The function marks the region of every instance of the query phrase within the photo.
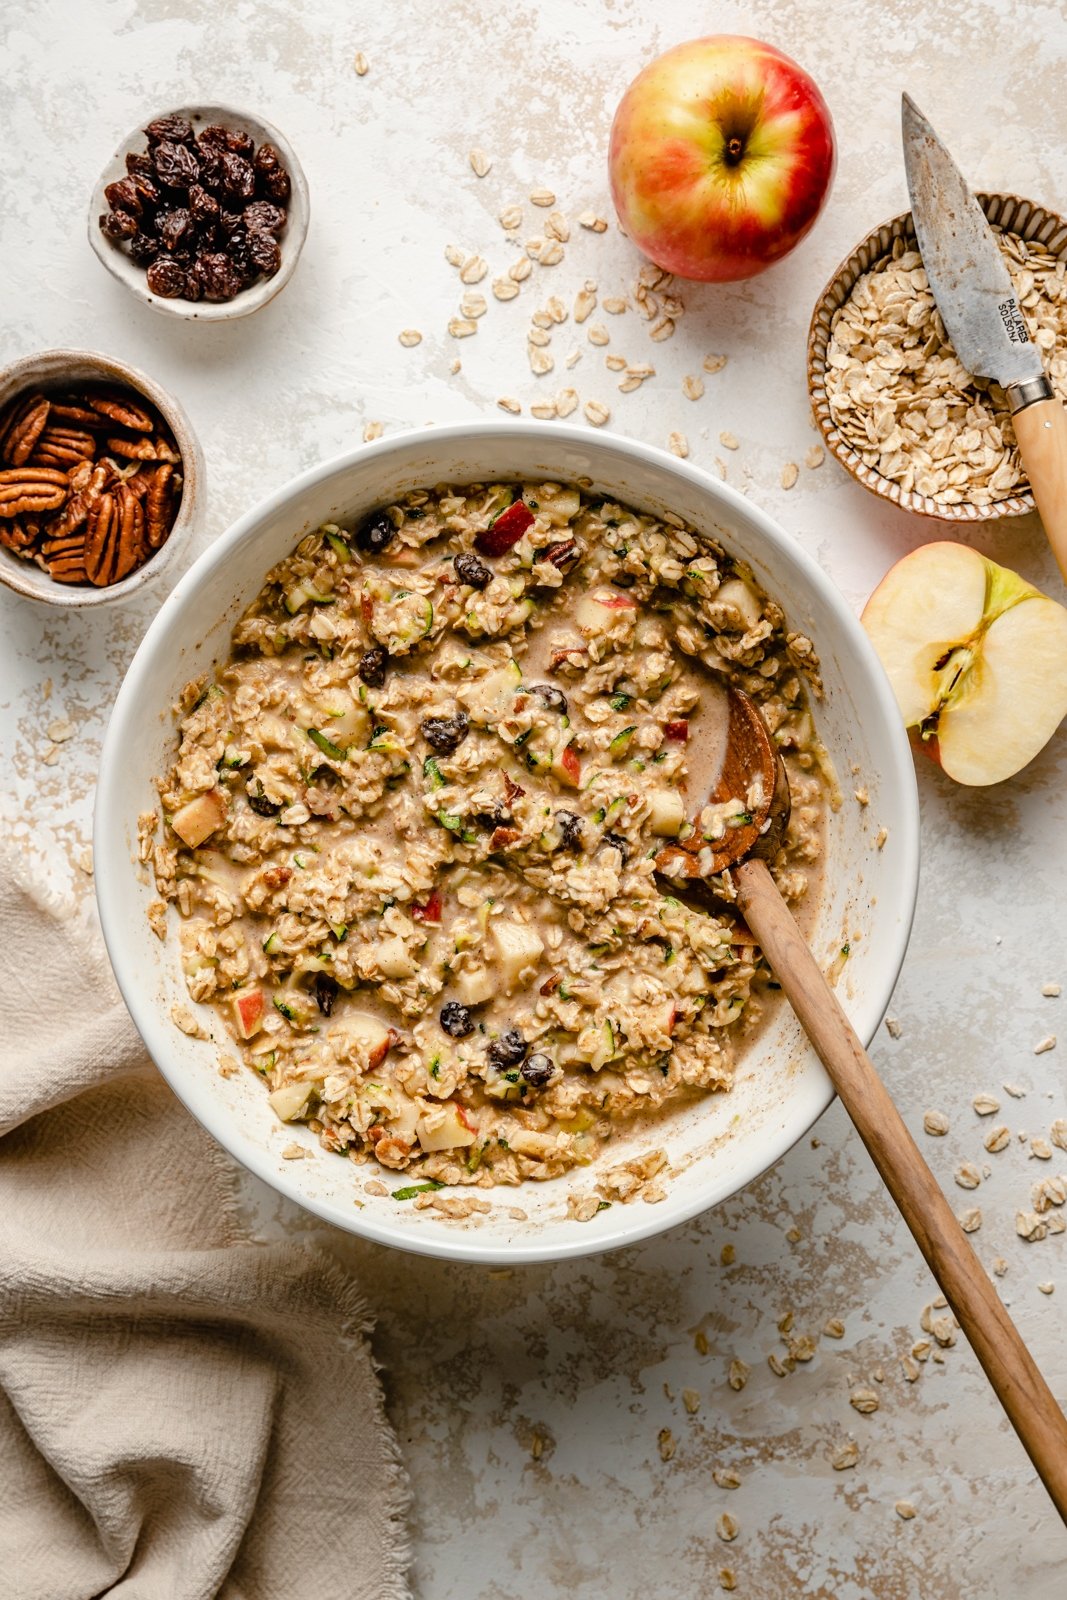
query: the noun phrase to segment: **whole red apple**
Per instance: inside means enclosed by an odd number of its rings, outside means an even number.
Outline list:
[[[682,278],[728,282],[753,276],[787,255],[812,227],[829,192],[836,160],[832,120],[824,99],[810,76],[785,54],[760,41],[742,36],[716,35],[677,46],[651,62],[627,89],[612,123],[609,161],[612,195],[623,230],[654,263]]]

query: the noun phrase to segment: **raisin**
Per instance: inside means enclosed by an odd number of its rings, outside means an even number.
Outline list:
[[[268,233],[261,231],[255,231],[249,235],[249,255],[252,263],[264,276],[271,277],[278,271],[281,263],[281,253],[277,240]]]
[[[243,213],[243,221],[246,228],[251,232],[259,231],[274,235],[280,234],[285,227],[287,218],[285,210],[269,201],[257,200],[245,207]]]
[[[249,249],[249,237],[241,228],[231,235],[225,246],[225,251],[235,271],[240,278],[242,287],[253,281],[257,274]]]
[[[143,130],[151,145],[157,145],[165,141],[181,145],[187,144],[192,141],[193,131],[191,123],[185,118],[179,115],[169,115],[154,120]]]
[[[219,153],[228,149],[228,130],[219,125],[210,125],[202,130],[196,141],[199,148],[205,154],[209,152]]]
[[[193,184],[189,191],[189,210],[194,219],[201,224],[214,224],[219,218],[220,208],[218,200],[201,184]]]
[[[225,148],[232,154],[250,159],[254,153],[255,147],[253,138],[246,132],[239,130],[225,130]]]
[[[388,659],[387,653],[382,646],[374,646],[366,651],[360,658],[357,669],[358,675],[362,682],[370,687],[381,687],[385,682]]]
[[[550,1083],[555,1074],[556,1068],[552,1060],[546,1054],[538,1052],[528,1057],[523,1063],[521,1069],[521,1075],[528,1084],[535,1088],[544,1088]]]
[[[139,218],[143,209],[140,195],[132,178],[127,177],[105,186],[104,194],[110,209],[125,211]]]
[[[466,738],[469,732],[469,718],[465,712],[460,711],[451,717],[433,717],[424,719],[421,725],[421,731],[428,744],[439,753],[448,754],[454,751]]]
[[[492,1041],[488,1048],[488,1059],[495,1067],[502,1068],[515,1066],[524,1061],[529,1047],[520,1030],[512,1027]]]
[[[273,802],[267,797],[260,783],[257,793],[248,792],[247,797],[249,806],[255,814],[265,817],[275,817],[282,809],[281,803]]]
[[[220,231],[228,238],[242,229],[243,219],[241,213],[226,209],[221,207],[218,214],[218,223]]]
[[[582,819],[577,815],[567,810],[560,810],[555,813],[555,819],[559,825],[563,844],[565,848],[580,848],[582,842],[583,824]]]
[[[454,1038],[465,1038],[474,1031],[475,1025],[470,1009],[457,1001],[449,1001],[442,1008],[440,1014],[440,1024],[444,1032]]]
[[[203,294],[203,287],[200,276],[191,268],[185,271],[185,287],[182,293],[184,298],[191,301],[199,301]]]
[[[199,164],[192,150],[187,145],[165,140],[156,146],[153,152],[153,165],[160,182],[172,188],[187,188],[199,179],[200,171]]]
[[[154,177],[154,169],[150,156],[146,153],[128,152],[125,157],[125,163],[127,174],[133,176],[138,174],[147,176],[150,178]]]
[[[456,574],[460,581],[477,590],[485,590],[492,578],[492,572],[476,556],[469,552],[461,552],[454,557],[453,563]]]
[[[568,701],[563,692],[555,686],[547,684],[536,684],[530,686],[529,692],[538,698],[549,709],[557,711],[562,715],[566,715],[568,711]]]
[[[290,197],[291,187],[289,175],[281,160],[279,153],[273,145],[265,143],[256,151],[253,162],[258,190],[261,194],[282,204],[286,203]]]
[[[391,543],[396,534],[396,530],[386,511],[382,510],[374,513],[363,521],[355,533],[355,541],[359,549],[371,554],[378,554]]]
[[[154,261],[148,268],[146,282],[150,292],[164,298],[185,298],[188,274],[185,269],[173,260],[164,258]]]
[[[173,252],[191,244],[195,230],[189,211],[183,208],[176,208],[162,213],[157,220],[156,229],[165,249]]]
[[[604,834],[602,842],[617,851],[624,862],[628,859],[630,847],[628,841],[622,836],[614,832],[608,832]]]
[[[121,239],[132,238],[138,231],[138,222],[130,213],[123,211],[111,211],[99,217],[99,226],[106,237],[113,239]]]
[[[161,198],[160,188],[151,175],[138,172],[130,175],[129,180],[134,186],[146,211],[152,210],[159,205]]]
[[[320,972],[315,977],[313,989],[317,1005],[322,1015],[329,1017],[332,1011],[336,997],[339,991],[339,986],[336,980],[326,973]]]
[[[153,262],[159,254],[161,246],[158,240],[150,235],[143,232],[137,232],[129,241],[129,255],[137,264],[146,266]]]
[[[224,301],[233,297],[242,287],[240,277],[235,271],[227,255],[220,253],[202,252],[198,257],[192,270],[198,278],[205,299],[212,301]]]
[[[250,199],[255,190],[255,175],[251,163],[241,156],[227,152],[221,155],[220,163],[222,187],[227,194],[241,200]]]

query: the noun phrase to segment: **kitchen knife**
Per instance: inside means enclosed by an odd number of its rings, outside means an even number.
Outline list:
[[[961,363],[973,375],[995,379],[1006,391],[1022,459],[1050,544],[1067,582],[1067,415],[1053,390],[1038,348],[1030,337],[1005,262],[986,217],[935,131],[906,93],[902,97],[902,128],[904,157],[916,236],[927,278],[943,322]]]

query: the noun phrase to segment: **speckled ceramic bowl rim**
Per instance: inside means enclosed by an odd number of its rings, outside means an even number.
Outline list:
[[[806,584],[834,619],[834,650],[848,658],[869,695],[880,767],[888,782],[896,858],[894,901],[880,912],[885,927],[878,975],[865,992],[853,1024],[868,1043],[882,1019],[903,963],[914,914],[919,868],[918,800],[911,752],[891,688],[858,621],[831,580],[791,536],[753,502],[698,467],[657,448],[612,434],[558,424],[481,421],[404,432],[332,458],[285,484],[236,521],[186,573],[152,621],[117,695],[101,755],[94,820],[95,886],[104,937],[121,992],[152,1057],[175,1093],[222,1147],[268,1185],[326,1222],[401,1250],[449,1259],[511,1265],[573,1258],[622,1247],[685,1222],[738,1191],[773,1165],[805,1134],[834,1098],[831,1083],[822,1071],[805,1078],[802,1094],[782,1106],[781,1124],[766,1141],[748,1140],[738,1171],[722,1191],[700,1184],[675,1184],[660,1205],[615,1206],[587,1224],[551,1225],[541,1234],[506,1242],[465,1230],[409,1230],[389,1216],[320,1198],[306,1189],[294,1169],[308,1163],[278,1163],[243,1134],[228,1103],[218,1095],[212,1073],[210,1089],[186,1074],[173,1058],[172,1026],[142,978],[144,956],[125,910],[132,840],[121,824],[130,803],[127,745],[162,708],[144,703],[158,657],[165,660],[196,598],[273,516],[284,510],[299,528],[302,501],[338,475],[356,469],[373,451],[376,457],[419,455],[430,445],[443,473],[489,438],[523,445],[532,439],[558,457],[617,453],[669,486],[673,481],[706,497],[711,515],[746,523],[775,560],[802,573]]]
[[[21,596],[40,603],[73,610],[112,604],[129,598],[169,569],[189,542],[197,524],[203,500],[205,471],[202,451],[186,412],[179,402],[148,375],[118,359],[99,352],[76,349],[55,349],[24,356],[0,369],[0,409],[18,395],[39,386],[47,390],[67,382],[94,381],[123,385],[143,395],[158,411],[172,431],[182,460],[183,489],[177,515],[165,543],[152,557],[119,582],[105,587],[59,584],[41,569],[0,548],[0,582]],[[93,369],[96,378],[88,378],[78,367]]]
[[[276,126],[255,114],[223,103],[180,107],[150,113],[119,144],[102,171],[91,196],[88,221],[88,237],[91,248],[108,271],[134,295],[154,311],[188,321],[211,322],[235,320],[259,310],[281,292],[293,274],[306,239],[310,216],[309,190],[303,168],[290,142]],[[109,209],[103,193],[107,185],[126,175],[125,160],[126,152],[145,148],[144,126],[163,115],[179,115],[203,126],[216,123],[250,133],[258,145],[269,141],[278,149],[290,174],[292,189],[286,229],[280,238],[281,265],[272,278],[262,278],[229,301],[217,302],[166,299],[148,291],[145,270],[130,259],[122,248],[106,238],[99,227],[99,216]]]
[[[985,506],[963,501],[953,506],[905,489],[866,464],[835,427],[826,390],[827,353],[833,316],[850,295],[859,277],[889,252],[898,237],[915,242],[911,212],[905,212],[877,226],[836,269],[816,303],[809,330],[807,350],[807,379],[814,417],[831,454],[865,488],[915,514],[943,521],[979,522],[1026,514],[1036,509],[1032,493],[1017,494]],[[1046,248],[1053,254],[1067,260],[1067,220],[1042,205],[1012,194],[979,192],[976,197],[990,221]]]

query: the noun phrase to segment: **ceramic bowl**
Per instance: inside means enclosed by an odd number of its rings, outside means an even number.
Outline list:
[[[821,569],[778,524],[735,490],[663,451],[618,437],[560,425],[483,422],[419,430],[365,446],[303,474],[240,519],[186,574],[155,617],[121,687],[102,751],[95,814],[95,879],[104,933],[119,985],[148,1048],[175,1093],[231,1154],[278,1191],[338,1227],[407,1250],[451,1258],[511,1264],[576,1256],[627,1244],[693,1217],[753,1180],[800,1138],[833,1099],[830,1083],[787,1006],[778,1007],[757,1047],[741,1055],[732,1092],[704,1097],[658,1122],[621,1133],[610,1154],[612,1163],[663,1146],[673,1169],[661,1204],[615,1204],[585,1223],[567,1216],[568,1197],[592,1192],[595,1169],[516,1189],[475,1191],[492,1202],[490,1213],[456,1221],[364,1189],[377,1170],[326,1155],[309,1129],[277,1122],[259,1080],[247,1071],[224,1079],[217,1070],[223,1031],[207,1008],[197,1013],[219,1042],[190,1038],[171,1021],[172,1005],[189,1006],[173,924],[164,944],[147,934],[145,918],[155,888],[136,863],[137,817],[157,800],[152,778],[170,763],[176,743],[171,709],[183,684],[228,658],[232,626],[261,588],[266,571],[325,520],[349,523],[412,487],[506,479],[589,481],[593,489],[655,514],[675,513],[750,564],[758,581],[785,604],[789,624],[816,641],[826,690],[816,720],[849,796],[828,822],[826,889],[819,902],[811,941],[827,965],[847,938],[853,948],[837,990],[861,1038],[871,1040],[894,988],[908,938],[917,886],[918,822],[913,761],[891,688],[858,621]],[[314,1158],[286,1161],[281,1152],[297,1138]],[[850,796],[859,771],[871,801],[862,808]]]
[[[108,271],[144,304],[157,312],[191,321],[212,322],[232,321],[257,311],[281,292],[293,274],[307,235],[310,211],[307,180],[297,155],[281,131],[258,116],[229,105],[213,104],[152,112],[121,141],[102,172],[93,191],[88,218],[88,236],[91,247]],[[282,264],[272,278],[261,278],[227,302],[214,302],[163,298],[148,291],[145,269],[133,261],[121,245],[104,236],[98,219],[110,209],[103,193],[108,185],[126,176],[125,157],[130,151],[143,151],[148,146],[142,127],[162,114],[187,117],[197,131],[214,124],[248,133],[258,146],[265,142],[275,145],[290,175],[292,190],[288,208],[288,224],[279,241]]]
[[[130,597],[168,571],[188,546],[203,514],[205,469],[202,451],[184,409],[166,390],[142,372],[114,358],[85,350],[53,350],[23,357],[0,370],[0,411],[20,393],[39,389],[48,390],[88,381],[123,386],[145,397],[168,424],[182,458],[183,489],[177,514],[166,542],[155,554],[121,581],[105,587],[59,584],[33,562],[22,560],[0,546],[0,582],[24,597],[69,609],[112,604]]]
[[[834,273],[816,304],[809,331],[807,354],[807,380],[814,415],[831,455],[865,488],[907,511],[944,521],[975,522],[1025,514],[1037,508],[1029,490],[984,506],[964,501],[948,505],[903,487],[866,464],[835,427],[826,389],[827,354],[833,317],[850,295],[858,279],[891,250],[898,238],[915,247],[914,229],[910,211],[887,221],[871,232]],[[1014,195],[980,193],[976,196],[990,222],[1040,245],[1054,256],[1067,260],[1067,220],[1044,207]]]

